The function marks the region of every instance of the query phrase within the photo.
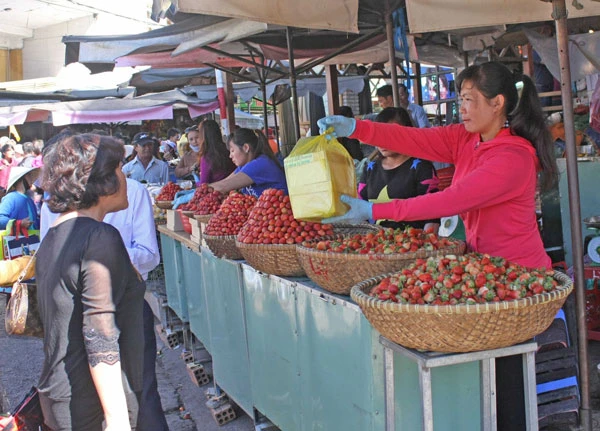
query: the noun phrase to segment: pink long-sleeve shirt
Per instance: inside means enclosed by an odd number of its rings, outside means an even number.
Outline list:
[[[374,219],[420,220],[459,214],[464,222],[468,249],[474,251],[501,257],[528,267],[551,267],[551,261],[545,251],[536,221],[535,200],[537,173],[540,168],[534,147],[525,139],[511,134],[509,129],[504,129],[492,140],[481,143],[479,134],[470,133],[461,125],[423,129],[404,127],[394,124],[373,123],[369,121],[357,121],[356,128],[351,137],[366,143],[416,157],[455,164],[455,171],[451,186],[440,192],[423,195],[414,198],[373,205],[373,215]]]

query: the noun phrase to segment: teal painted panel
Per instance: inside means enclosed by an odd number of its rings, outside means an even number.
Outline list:
[[[182,256],[184,275],[183,280],[183,284],[186,293],[188,314],[190,325],[190,329],[195,336],[200,340],[210,353],[210,342],[204,283],[204,272],[202,268],[202,261],[200,253],[182,245]]]
[[[218,385],[247,413],[253,417],[253,406],[250,382],[250,368],[246,330],[242,271],[239,263],[217,258],[210,253],[202,252],[202,262],[207,302],[206,302],[210,333],[210,339],[214,378]]]
[[[288,283],[283,283],[281,279],[271,278],[244,264],[242,265],[244,281],[244,294],[246,314],[252,395],[255,407],[281,429],[287,431],[301,430],[301,397],[299,389],[298,336],[296,313],[296,300],[295,287]]]
[[[588,229],[583,222],[584,218],[600,215],[600,193],[598,193],[598,183],[600,176],[600,159],[596,158],[592,161],[580,161],[577,163],[579,182],[580,204],[581,218],[580,222],[582,231],[582,242],[586,236],[595,233]],[[560,158],[556,160],[560,173],[559,186],[560,202],[563,238],[566,263],[570,266],[573,264],[573,259],[569,197],[568,192],[568,185],[566,171],[566,159]],[[583,254],[587,253],[586,249]]]
[[[312,289],[304,285],[298,285],[296,290],[298,299],[299,352],[302,423],[301,430],[338,430],[353,431],[382,430],[384,422],[383,397],[379,397],[379,406],[374,401],[374,392],[383,390],[382,373],[376,371],[377,366],[382,371],[382,361],[376,362],[377,349],[373,351],[373,342],[379,344],[370,325],[363,316],[357,305],[342,297],[329,294],[318,289]]]
[[[188,318],[187,313],[187,301],[182,301],[181,293],[184,289],[183,284],[183,273],[181,243],[170,237],[161,233],[161,246],[163,263],[165,275],[165,283],[167,298],[167,302],[169,306],[179,317],[182,321],[187,322]]]
[[[431,369],[434,418],[434,431],[477,430],[481,427],[480,396],[480,374],[478,361]],[[394,360],[396,426],[397,430],[417,430],[422,429],[422,410],[420,402],[420,390],[417,366],[415,362],[396,353]]]

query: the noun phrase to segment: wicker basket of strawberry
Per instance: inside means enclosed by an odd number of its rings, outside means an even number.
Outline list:
[[[248,220],[237,235],[236,244],[245,259],[252,266],[263,273],[285,276],[303,276],[305,273],[298,260],[296,252],[296,245],[302,241],[316,238],[334,233],[332,225],[300,221],[296,220],[293,215],[289,198],[282,190],[272,189],[267,189],[262,194],[250,213]]]
[[[178,184],[171,182],[169,182],[163,186],[158,194],[155,199],[155,204],[158,208],[163,209],[172,209],[174,197],[177,192],[182,190]]]
[[[426,259],[419,259],[408,267],[392,274],[381,275],[359,283],[352,288],[351,296],[357,302],[372,325],[385,337],[403,346],[417,349],[444,352],[467,352],[505,347],[528,340],[547,329],[573,288],[572,280],[562,273],[544,269],[529,269],[496,257],[474,253],[461,256],[449,255]]]
[[[209,217],[203,222],[209,221],[208,220],[216,210],[224,198],[224,197],[221,193],[216,191],[207,184],[202,184],[196,188],[192,197],[188,203],[180,205],[178,209],[182,210],[184,215],[191,217],[195,217],[195,214],[200,212],[204,215]],[[218,202],[215,208],[215,202]],[[213,211],[213,213],[209,213],[208,211]]]
[[[225,258],[237,260],[243,259],[243,256],[237,247],[235,243],[236,236],[246,222],[251,211],[258,200],[253,196],[245,195],[236,191],[231,191],[214,215],[209,221],[202,235],[207,245],[215,256]]]
[[[412,263],[418,258],[449,254],[463,254],[466,246],[462,241],[446,238],[441,238],[432,232],[427,232],[417,228],[395,229],[388,228],[371,232],[354,233],[333,239],[307,241],[298,246],[298,258],[308,277],[324,289],[339,294],[349,295],[352,286],[368,278],[400,269]]]

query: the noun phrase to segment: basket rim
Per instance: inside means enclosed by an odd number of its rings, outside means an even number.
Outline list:
[[[193,216],[193,214],[194,212],[190,210],[181,210],[181,212],[185,217],[186,215],[189,219],[189,217]]]
[[[208,240],[235,240],[235,239],[237,235],[212,235],[204,234],[203,232],[203,237]]]
[[[238,248],[259,249],[268,249],[275,248],[279,250],[296,250],[296,244],[262,244],[244,243],[239,241],[236,235],[236,245]]]
[[[420,249],[414,252],[385,254],[379,253],[368,254],[342,253],[325,250],[317,250],[313,248],[306,247],[301,244],[296,245],[299,254],[304,254],[324,258],[333,258],[337,257],[352,260],[359,260],[363,261],[368,260],[407,260],[425,258],[422,254],[423,252],[428,253],[446,254],[450,255],[455,254],[463,254],[466,248],[466,242],[452,238],[447,238],[454,244],[434,250],[428,250]],[[450,251],[458,247],[460,248],[454,252]],[[318,240],[312,240],[309,242],[318,242]]]
[[[456,314],[480,314],[512,309],[522,309],[531,305],[547,303],[567,297],[573,289],[573,282],[567,275],[560,272],[555,272],[552,277],[562,284],[555,290],[550,292],[546,292],[528,297],[510,301],[490,302],[482,304],[433,305],[409,304],[403,304],[390,301],[384,301],[368,295],[362,290],[379,282],[385,278],[398,273],[394,272],[376,276],[363,281],[353,286],[350,293],[351,298],[361,307],[382,309],[388,312],[395,313],[443,314],[447,315]]]
[[[171,204],[175,201],[171,200],[155,200],[155,203],[169,203]]]
[[[214,214],[199,214],[193,213],[193,218],[202,222],[206,222],[216,214],[212,213]]]

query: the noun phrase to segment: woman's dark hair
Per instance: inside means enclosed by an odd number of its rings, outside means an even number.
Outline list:
[[[339,115],[341,115],[348,118],[353,118],[354,116],[352,109],[350,106],[346,106],[344,105],[339,107]]]
[[[90,208],[96,204],[101,196],[108,196],[117,192],[120,186],[119,179],[115,172],[124,156],[124,148],[121,142],[113,137],[90,134],[81,134],[68,137],[60,141],[51,147],[45,155],[42,173],[42,188],[50,194],[47,204],[52,212],[62,213],[68,211]]]
[[[413,127],[413,124],[410,115],[407,110],[401,107],[388,107],[379,112],[375,119],[376,122],[385,123],[394,122],[400,125],[409,127]]]
[[[254,130],[243,128],[238,128],[228,137],[228,145],[233,144],[241,148],[246,144],[248,144],[250,148],[250,152],[254,159],[259,157],[261,155],[265,155],[274,161],[279,168],[283,169],[269,145],[268,140],[262,131],[258,129]]]
[[[464,81],[470,81],[486,98],[490,99],[503,94],[505,101],[505,114],[509,122],[511,131],[515,135],[520,136],[531,142],[535,149],[542,168],[541,179],[542,188],[546,190],[551,188],[555,185],[558,178],[558,173],[551,136],[546,124],[540,102],[534,85],[530,78],[525,75],[519,75],[516,79],[507,67],[497,62],[490,62],[477,65],[469,66],[460,73],[455,81],[459,94]],[[521,81],[523,85],[520,99],[517,89],[516,83]]]
[[[0,149],[0,153],[2,153],[4,155],[7,151],[12,150],[14,150],[14,148],[12,144],[8,143],[6,144],[4,144]]]
[[[201,126],[203,134],[203,143],[199,152],[199,157],[205,157],[211,166],[216,171],[232,171],[233,163],[229,157],[229,153],[227,147],[223,141],[223,137],[218,123],[214,120],[207,119],[201,123]]]

